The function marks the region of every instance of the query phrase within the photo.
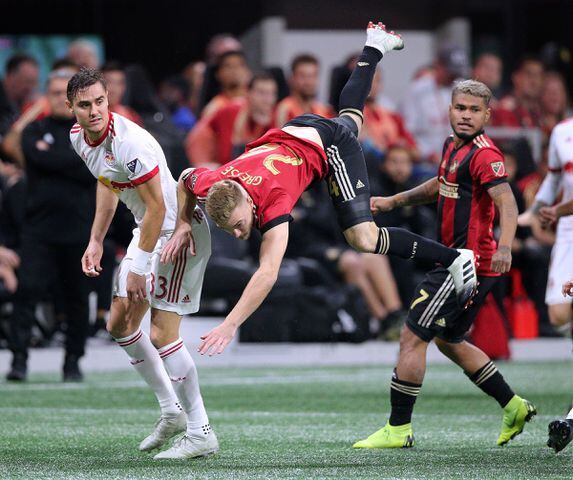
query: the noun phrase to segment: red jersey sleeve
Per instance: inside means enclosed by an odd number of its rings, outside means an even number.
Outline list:
[[[293,206],[292,199],[284,192],[276,192],[269,195],[257,213],[259,225],[259,230],[263,233],[282,223],[292,221],[291,213]]]
[[[490,188],[494,186],[507,181],[507,174],[505,168],[503,155],[497,150],[489,148],[482,148],[474,155],[471,167],[471,174],[473,179],[486,188]]]
[[[199,199],[205,199],[210,188],[214,182],[211,177],[214,172],[206,168],[195,168],[190,171],[184,179],[184,184],[187,190],[194,194]]]

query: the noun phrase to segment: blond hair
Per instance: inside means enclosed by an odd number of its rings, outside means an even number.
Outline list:
[[[468,79],[470,80],[464,80],[456,83],[452,92],[452,99],[458,94],[465,94],[477,97],[483,98],[486,106],[489,106],[490,101],[492,97],[492,93],[490,89],[484,83],[474,80]]]
[[[209,189],[206,200],[205,205],[208,215],[214,220],[217,225],[222,226],[227,224],[232,213],[239,203],[244,199],[244,195],[240,186],[237,182],[230,180],[223,180],[213,184]]]

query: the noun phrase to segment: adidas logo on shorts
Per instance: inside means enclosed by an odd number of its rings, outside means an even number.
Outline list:
[[[188,295],[185,295],[181,301],[183,303],[189,303],[191,301]]]

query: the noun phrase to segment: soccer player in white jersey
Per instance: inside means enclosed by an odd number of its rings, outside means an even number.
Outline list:
[[[160,263],[161,251],[175,227],[177,212],[176,183],[169,170],[161,147],[149,133],[124,117],[109,111],[105,80],[100,72],[90,69],[83,69],[69,80],[67,91],[68,105],[75,115],[77,122],[71,129],[70,139],[74,149],[98,180],[96,210],[89,243],[81,261],[84,273],[94,278],[101,272],[102,243],[120,200],[132,211],[137,225],[132,241],[119,267],[114,284],[114,295],[107,329],[116,341],[126,352],[133,366],[155,393],[161,409],[161,416],[154,431],[140,443],[139,450],[149,451],[160,447],[179,432],[187,431],[177,442],[176,457],[170,449],[155,455],[155,459],[197,457],[218,451],[218,441],[210,426],[199,388],[196,367],[179,334],[182,315],[197,312],[205,268],[211,252],[209,229],[200,209],[193,212],[192,233],[182,240],[185,244],[180,254]],[[140,329],[141,319],[151,307],[151,330],[149,336]]]
[[[562,285],[573,277],[573,216],[564,216],[563,208],[573,199],[573,119],[568,119],[555,126],[551,134],[548,155],[548,166],[549,170],[536,196],[534,205],[526,212],[519,217],[518,224],[524,226],[529,225],[534,215],[538,215],[542,226],[547,226],[554,221],[558,221],[555,242],[552,252],[545,298],[551,323],[557,327],[566,327],[572,321],[572,309],[571,300],[563,297],[561,293]],[[562,191],[562,201],[557,205],[553,205],[560,191]]]

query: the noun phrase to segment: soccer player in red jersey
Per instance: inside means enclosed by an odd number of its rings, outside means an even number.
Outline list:
[[[206,210],[218,226],[238,238],[247,239],[254,227],[262,232],[259,267],[252,277],[238,302],[223,323],[205,335],[199,349],[202,354],[221,353],[244,321],[258,308],[275,283],[288,240],[290,212],[303,192],[312,182],[326,178],[339,223],[347,241],[355,249],[364,252],[399,255],[404,258],[419,258],[433,261],[445,267],[455,280],[459,303],[463,305],[472,297],[476,281],[473,251],[456,250],[398,228],[378,228],[372,219],[367,171],[357,137],[362,121],[362,112],[377,64],[386,52],[404,47],[402,39],[381,24],[368,26],[366,44],[354,70],[340,97],[340,117],[328,120],[313,113],[294,118],[282,128],[271,130],[258,140],[249,144],[244,155],[213,171],[204,168],[188,169],[181,174],[178,191],[179,203],[178,222],[174,234],[162,252],[162,261],[167,262],[190,241],[190,213],[197,200],[205,200]]]
[[[536,412],[534,406],[514,393],[487,355],[464,339],[483,301],[500,275],[509,271],[511,264],[511,248],[517,225],[517,206],[506,177],[503,155],[483,130],[490,117],[491,90],[481,82],[467,80],[457,84],[453,91],[448,114],[453,133],[445,142],[438,175],[417,187],[390,197],[372,197],[371,202],[372,212],[389,211],[396,207],[438,202],[438,239],[449,247],[473,249],[478,258],[478,292],[468,309],[460,309],[455,299],[451,278],[441,266],[432,270],[417,288],[417,296],[411,304],[407,321],[401,335],[399,359],[391,380],[391,414],[387,425],[366,439],[355,443],[354,448],[378,448],[411,447],[414,441],[411,418],[415,402],[425,374],[426,353],[429,342],[434,340],[441,352],[461,367],[474,384],[498,401],[504,412],[501,432],[496,444],[503,445],[522,431],[524,425]],[[501,234],[497,244],[493,237],[493,224],[496,206],[499,211]]]

